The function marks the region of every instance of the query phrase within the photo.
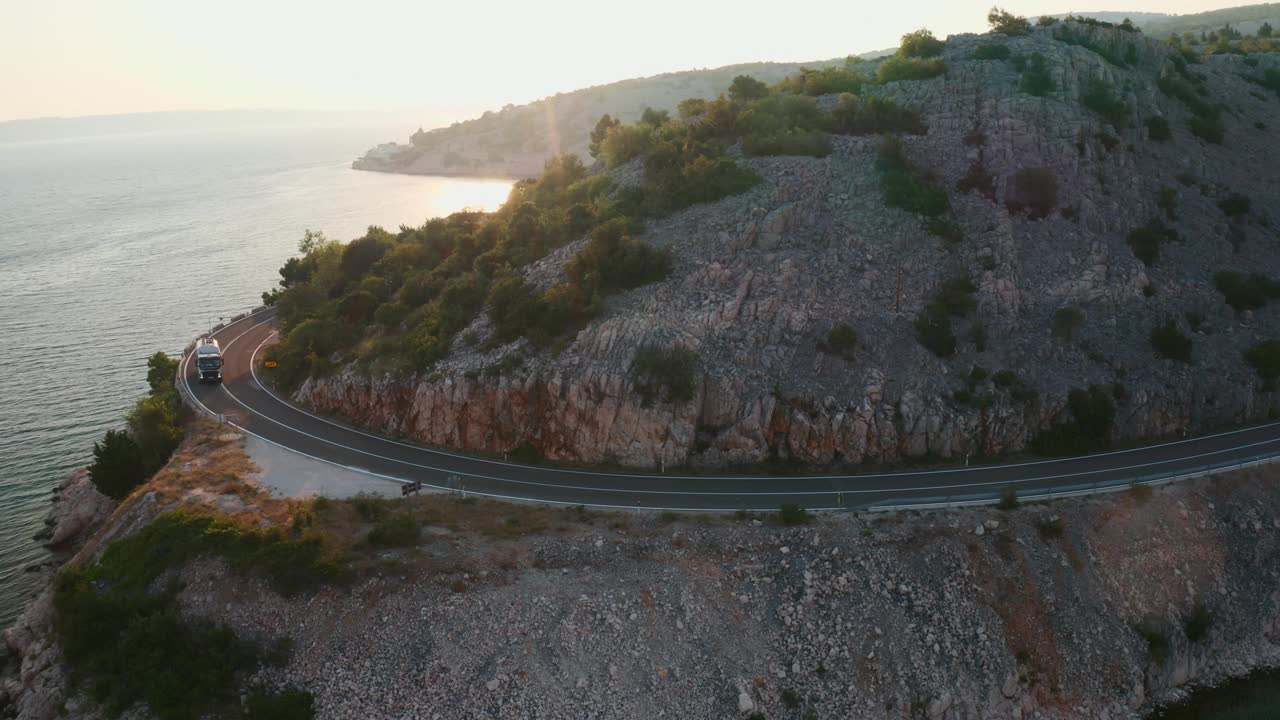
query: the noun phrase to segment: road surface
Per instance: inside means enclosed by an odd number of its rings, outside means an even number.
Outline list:
[[[184,388],[203,409],[255,436],[318,460],[403,483],[419,481],[427,486],[501,498],[604,507],[676,510],[775,510],[787,503],[814,509],[863,509],[959,503],[994,499],[1012,489],[1025,498],[1127,486],[1280,457],[1280,422],[1142,448],[1077,457],[995,465],[898,472],[843,475],[774,476],[630,473],[525,465],[426,447],[378,436],[311,413],[278,396],[259,381],[263,348],[275,339],[274,310],[266,309],[230,324],[214,333],[224,354],[223,385],[199,385],[188,353],[180,369]]]

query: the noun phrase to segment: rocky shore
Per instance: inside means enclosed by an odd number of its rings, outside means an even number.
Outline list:
[[[200,560],[181,570],[183,613],[227,623],[242,638],[290,637],[294,651],[284,667],[257,669],[257,681],[314,693],[318,718],[472,718],[807,717],[1105,719],[1136,718],[1197,684],[1215,682],[1280,662],[1280,499],[1275,468],[1265,468],[1157,489],[1000,511],[981,509],[887,515],[828,515],[788,528],[769,517],[598,514],[495,504],[477,508],[442,495],[419,499],[425,526],[418,545],[375,551],[376,564],[353,585],[293,598],[280,597],[261,579],[237,575],[222,560]],[[97,718],[85,701],[67,693],[45,593],[4,636],[16,659],[3,683],[0,718]],[[467,514],[526,517],[521,531],[488,536],[468,529]],[[120,511],[97,532],[99,542],[146,521],[136,504]]]

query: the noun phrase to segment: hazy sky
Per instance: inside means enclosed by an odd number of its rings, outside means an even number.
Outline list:
[[[279,0],[0,0],[0,119],[191,109],[275,108],[345,110],[418,110],[438,118],[456,118],[585,86],[656,73],[761,60],[792,61],[819,59],[894,46],[902,33],[926,25],[938,35],[983,31],[990,0],[913,0],[908,3],[792,0],[709,2],[698,0],[525,0],[521,2],[406,0],[311,0],[302,3]],[[1070,3],[1031,0],[1004,4],[1009,10],[1030,16],[1087,9],[1187,13],[1245,4],[1240,0],[1115,0],[1116,6],[1071,7]]]

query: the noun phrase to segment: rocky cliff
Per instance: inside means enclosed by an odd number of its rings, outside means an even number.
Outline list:
[[[491,329],[482,317],[454,341],[451,356],[427,373],[409,378],[371,374],[355,367],[307,381],[295,398],[322,411],[341,414],[371,428],[439,445],[494,452],[530,447],[547,458],[566,461],[721,465],[784,458],[819,464],[885,462],[932,453],[943,457],[1020,451],[1037,432],[1062,419],[1070,387],[1110,386],[1118,406],[1111,441],[1156,439],[1265,419],[1276,411],[1276,400],[1243,359],[1247,347],[1280,336],[1276,304],[1236,312],[1213,285],[1218,270],[1280,276],[1280,122],[1280,94],[1257,83],[1266,72],[1280,73],[1280,57],[1211,56],[1190,66],[1162,42],[1138,34],[1071,23],[1070,43],[1061,39],[1062,27],[1037,28],[1025,37],[952,36],[943,51],[948,70],[938,78],[866,86],[862,95],[883,95],[920,112],[928,133],[902,136],[907,159],[946,188],[961,241],[942,241],[919,216],[886,206],[876,163],[876,137],[834,136],[830,156],[739,158],[765,180],[749,192],[649,223],[643,239],[674,254],[669,279],[613,297],[606,311],[556,355],[517,343],[487,350]],[[699,358],[695,397],[689,402],[645,404],[636,391],[629,367],[639,346],[676,343],[692,348]],[[978,311],[957,328],[958,352],[939,359],[917,341],[913,325],[947,278],[972,277]],[[1014,62],[973,58],[977,47],[1003,43],[1015,58],[1040,56],[1053,89],[1040,97],[1027,92]],[[1219,109],[1221,143],[1191,132],[1198,118],[1167,82],[1199,87],[1194,96]],[[1019,209],[1026,191],[1016,180],[1028,168],[1052,178],[1057,194],[1041,218]],[[1167,359],[1152,350],[1152,329],[1169,320],[1193,343],[1188,363]],[[543,288],[557,279],[584,239],[524,269],[526,280]],[[1169,233],[1150,266],[1136,256],[1131,233],[1158,220]],[[821,340],[839,322],[855,329],[859,346],[850,356],[821,351]],[[1088,96],[1102,83],[1122,109],[1104,118]],[[482,372],[513,353],[523,356],[522,368],[497,375]],[[1229,199],[1238,194],[1249,198],[1247,212],[1228,215]],[[626,165],[610,174],[625,184],[639,171]],[[1073,327],[1054,327],[1065,309],[1077,314]],[[1151,125],[1168,124],[1170,138],[1159,140]]]
[[[243,670],[254,685],[303,689],[315,696],[316,718],[507,718],[772,717],[871,717],[900,720],[1135,718],[1194,687],[1280,662],[1280,506],[1274,467],[1156,489],[1001,511],[978,509],[899,515],[826,515],[799,527],[781,527],[769,518],[573,512],[430,495],[399,502],[395,508],[426,527],[417,541],[370,551],[360,515],[339,500],[311,508],[316,529],[337,529],[360,572],[354,584],[283,598],[266,577],[246,576],[223,561],[203,557],[173,571],[184,584],[179,600],[183,616],[225,623],[244,639],[267,641],[288,637],[293,651],[278,663]],[[0,686],[0,717],[99,719],[95,705],[68,688],[46,593],[5,636],[21,667]],[[126,503],[97,535],[104,542],[139,529],[158,509],[153,503]],[[97,551],[86,548],[79,561],[92,564]],[[150,717],[138,707],[128,717]]]

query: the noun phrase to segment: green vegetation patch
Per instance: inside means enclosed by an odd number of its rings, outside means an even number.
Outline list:
[[[1039,52],[1031,54],[1022,64],[1020,84],[1019,85],[1020,90],[1036,97],[1042,97],[1047,95],[1055,89],[1056,85],[1048,71],[1047,62]]]
[[[1193,344],[1192,339],[1181,332],[1175,320],[1168,320],[1154,327],[1149,338],[1153,348],[1157,353],[1165,358],[1185,363],[1191,363]]]
[[[839,323],[832,328],[825,337],[818,342],[818,349],[822,352],[840,356],[848,359],[852,358],[858,342],[857,335],[853,328],[846,323]]]
[[[944,59],[939,57],[925,59],[906,57],[896,55],[883,59],[876,72],[876,80],[881,83],[886,83],[900,81],[913,81],[930,79],[945,74],[947,67]]]
[[[831,112],[831,127],[833,132],[852,135],[880,134],[894,132],[901,132],[913,134],[924,134],[926,129],[917,112],[900,106],[891,98],[872,97],[863,98],[848,94],[842,94]]]
[[[1107,386],[1093,385],[1086,390],[1076,388],[1069,391],[1067,407],[1071,418],[1038,433],[1030,443],[1032,449],[1039,454],[1049,456],[1063,456],[1083,454],[1106,448],[1115,417],[1116,409],[1111,390]]]
[[[1081,98],[1082,104],[1088,109],[1098,114],[1117,129],[1125,129],[1129,123],[1130,107],[1116,96],[1113,86],[1101,80],[1096,79],[1091,81]]]
[[[1274,387],[1277,380],[1280,380],[1280,340],[1270,340],[1253,345],[1245,352],[1245,358],[1249,365],[1255,369],[1260,377],[1267,383],[1268,387]]]
[[[971,57],[976,60],[1006,60],[1010,58],[1011,52],[1007,45],[996,43],[979,43]]]
[[[220,556],[237,570],[260,575],[282,594],[296,593],[346,578],[345,569],[329,557],[319,539],[287,538],[282,532],[251,529],[228,520],[186,513],[164,514],[134,535],[113,542],[94,567],[68,567],[56,580],[54,595],[54,627],[75,682],[113,718],[138,702],[145,703],[158,718],[180,720],[239,706],[238,679],[269,654],[263,649],[238,639],[229,628],[203,620],[182,618],[177,607],[178,584],[168,575],[199,556]]]
[[[673,403],[693,400],[696,384],[695,372],[698,358],[691,349],[679,344],[670,346],[646,345],[638,350],[632,362],[631,373],[637,391],[646,405],[656,400]]]
[[[1227,304],[1237,311],[1254,310],[1262,308],[1271,300],[1280,299],[1280,282],[1259,273],[1244,274],[1234,271],[1220,271],[1214,275],[1214,285],[1222,294]]]
[[[164,465],[181,442],[183,433],[180,423],[181,407],[174,384],[179,362],[158,351],[147,360],[149,393],[137,402],[127,417],[127,430],[108,430],[102,441],[94,443],[93,453],[94,459],[89,468],[90,478],[100,493],[117,500],[122,499]]]
[[[976,308],[976,301],[973,296],[977,289],[970,278],[965,274],[944,280],[935,293],[933,298],[913,322],[918,341],[935,355],[939,357],[948,357],[956,353],[957,341],[952,326],[952,319],[969,316]]]
[[[945,190],[914,168],[906,159],[901,142],[895,136],[887,136],[880,142],[877,163],[886,205],[929,217],[941,215],[949,210],[950,204]]]
[[[1006,206],[1011,213],[1026,212],[1031,219],[1041,219],[1050,215],[1057,206],[1058,196],[1057,180],[1051,169],[1043,167],[1033,167],[1020,169],[1013,177],[1006,195]]]
[[[1171,228],[1167,226],[1159,219],[1154,219],[1130,232],[1126,239],[1134,253],[1145,265],[1152,266],[1158,261],[1161,249],[1164,244],[1180,240],[1180,236]]]

